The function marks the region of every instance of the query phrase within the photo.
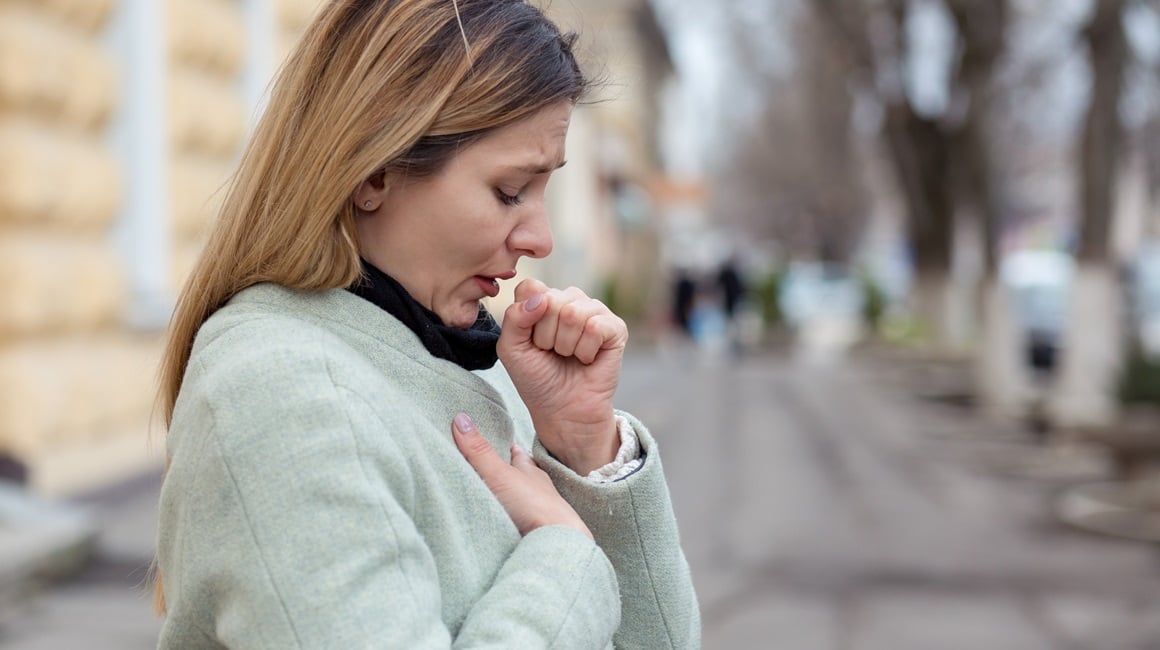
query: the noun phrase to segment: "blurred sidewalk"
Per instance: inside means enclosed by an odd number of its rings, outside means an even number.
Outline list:
[[[73,544],[74,557],[32,551],[22,556],[36,561],[40,568],[57,573],[70,572],[71,578],[43,585],[17,601],[0,602],[0,648],[27,650],[115,650],[155,647],[161,622],[151,614],[151,600],[145,584],[146,573],[153,555],[160,476],[150,473],[102,490],[81,496],[68,503],[40,507],[38,511],[55,513],[61,517],[70,517],[90,527],[94,535],[87,549],[88,559],[79,573],[69,564],[75,562],[77,535],[75,530],[58,531],[54,539]],[[0,568],[14,559],[4,557],[5,541],[0,536]]]
[[[732,359],[724,354],[706,358],[694,349],[666,354],[637,354],[626,359],[618,404],[640,416],[658,437],[702,607],[705,649],[880,650],[1155,650],[1160,644],[1160,564],[1155,546],[1086,534],[1058,524],[1051,512],[1053,496],[1064,486],[1098,477],[1105,471],[1100,457],[1088,451],[1053,449],[1029,442],[1011,423],[990,421],[938,394],[953,393],[955,380],[921,367],[863,355],[825,365],[786,355]],[[95,559],[77,578],[55,585],[0,622],[0,649],[142,649],[155,647],[159,623],[151,614],[143,583],[153,545],[159,477],[150,475],[81,500],[80,505],[100,527]]]

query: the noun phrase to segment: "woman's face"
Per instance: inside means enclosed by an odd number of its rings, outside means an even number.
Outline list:
[[[437,174],[421,178],[387,177],[382,188],[375,188],[369,180],[361,186],[353,198],[360,211],[358,230],[362,256],[395,279],[420,303],[434,312],[449,326],[468,328],[475,322],[481,298],[498,294],[498,281],[514,277],[516,264],[523,255],[539,259],[551,253],[552,240],[545,208],[545,188],[552,172],[564,164],[565,140],[572,110],[572,103],[563,101],[491,133],[456,154]]]

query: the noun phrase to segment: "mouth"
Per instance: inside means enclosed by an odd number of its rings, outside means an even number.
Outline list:
[[[476,283],[486,296],[493,298],[497,296],[500,290],[499,283],[500,280],[507,280],[512,278],[517,274],[513,271],[508,271],[498,275],[477,275],[473,277]]]

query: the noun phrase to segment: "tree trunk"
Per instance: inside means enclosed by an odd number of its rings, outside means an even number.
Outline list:
[[[1002,415],[1021,415],[1037,396],[1034,392],[1024,354],[1025,335],[1019,323],[1009,290],[1002,285],[999,274],[998,238],[999,208],[991,178],[992,166],[986,144],[983,115],[969,115],[960,131],[959,160],[964,200],[979,223],[983,263],[982,274],[976,292],[977,346],[975,352],[975,392],[985,410]]]
[[[1098,0],[1093,16],[1085,30],[1092,73],[1091,99],[1083,130],[1079,165],[1081,174],[1079,263],[1064,341],[1061,374],[1050,408],[1054,424],[1065,427],[1105,425],[1113,421],[1118,413],[1117,389],[1123,354],[1122,295],[1109,245],[1122,133],[1118,111],[1127,54],[1127,43],[1122,21],[1124,0]]]
[[[947,4],[960,35],[961,57],[957,74],[961,95],[958,100],[965,104],[962,123],[956,134],[954,145],[957,184],[956,201],[977,220],[982,254],[982,274],[975,292],[977,346],[975,352],[975,392],[986,409],[996,413],[1019,414],[1031,397],[1031,385],[1023,351],[1024,340],[1010,296],[999,281],[999,256],[997,251],[1000,207],[995,181],[996,165],[988,145],[994,67],[1004,50],[1008,17],[1007,0],[948,0]]]
[[[980,221],[983,240],[984,274],[989,277],[998,271],[998,258],[996,250],[999,209],[993,178],[995,170],[988,144],[994,68],[1005,49],[1007,27],[1009,20],[1008,0],[948,0],[947,4],[960,36],[961,54],[957,77],[961,101],[965,101],[965,109],[962,123],[954,143],[954,159],[959,169],[959,200],[975,208]]]
[[[907,103],[888,107],[885,128],[890,152],[907,210],[909,239],[913,248],[913,258],[917,285],[921,287],[915,295],[915,309],[917,317],[937,344],[948,344],[955,329],[952,323],[955,311],[949,304],[953,237],[953,201],[951,185],[948,181],[949,149],[948,137],[939,124],[916,114]]]
[[[975,391],[983,408],[993,414],[1008,416],[1025,416],[1032,401],[1037,398],[1036,389],[1026,363],[1025,341],[1010,294],[993,274],[984,280],[980,293],[980,303],[982,312],[980,344],[975,353]]]
[[[1144,237],[1146,242],[1160,242],[1160,116],[1154,116],[1149,122],[1145,130],[1144,143],[1144,154],[1145,158],[1148,205],[1145,218]]]
[[[956,338],[956,320],[961,313],[957,306],[949,271],[941,271],[937,269],[929,269],[916,275],[910,293],[910,308],[919,320],[920,331],[927,340],[942,348],[951,348]]]
[[[1122,339],[1122,300],[1118,278],[1109,264],[1081,263],[1076,271],[1064,340],[1061,372],[1050,399],[1049,412],[1053,425],[1064,428],[1104,426],[1115,421],[1119,410],[1117,394],[1124,347]]]
[[[1127,55],[1127,43],[1122,21],[1124,0],[1098,0],[1094,15],[1085,30],[1092,76],[1091,98],[1082,136],[1080,164],[1081,192],[1080,201],[1081,211],[1080,238],[1077,256],[1080,263],[1103,264],[1110,262],[1109,237],[1122,136],[1118,112]]]

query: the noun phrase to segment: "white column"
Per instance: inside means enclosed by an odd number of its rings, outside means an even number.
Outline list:
[[[165,327],[175,299],[170,285],[171,269],[171,249],[169,191],[169,146],[167,104],[167,27],[164,10],[165,3],[157,0],[124,0],[117,23],[111,29],[112,44],[123,54],[124,94],[117,138],[124,153],[126,186],[126,204],[116,235],[126,266],[131,293],[131,304],[128,319],[131,325],[144,328]]]
[[[277,65],[276,57],[277,51],[278,21],[273,4],[273,0],[244,0],[243,10],[245,18],[247,50],[242,82],[244,95],[250,118],[249,125],[251,130],[264,109],[267,99],[267,89]]]

